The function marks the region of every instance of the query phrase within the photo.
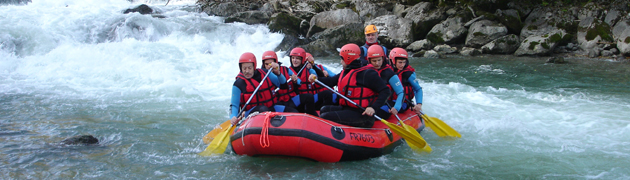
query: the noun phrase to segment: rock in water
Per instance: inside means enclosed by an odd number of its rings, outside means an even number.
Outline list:
[[[80,135],[76,136],[63,140],[62,143],[68,145],[91,145],[96,144],[98,143],[98,139],[91,135]]]

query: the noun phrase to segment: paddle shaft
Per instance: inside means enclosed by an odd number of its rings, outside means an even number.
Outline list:
[[[305,69],[306,65],[307,64],[304,64],[304,65],[301,69],[296,75],[297,76],[299,76],[301,72]],[[280,88],[279,87],[275,89],[274,92],[280,91],[279,90]],[[286,83],[288,83],[292,80],[290,79],[291,78],[287,79]],[[306,63],[310,63],[308,61]]]
[[[319,84],[324,87],[325,87],[333,92],[343,98],[347,101],[353,104],[358,107],[364,111],[366,110],[365,108],[360,106],[356,103],[348,98],[337,91],[328,86],[316,79],[315,82]],[[375,114],[373,114],[374,117],[378,119],[383,119],[381,118]]]

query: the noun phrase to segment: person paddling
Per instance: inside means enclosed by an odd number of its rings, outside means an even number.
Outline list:
[[[385,54],[381,46],[377,45],[371,45],[367,51],[367,57],[371,65],[375,68],[382,80],[387,81],[387,86],[395,95],[391,97],[397,97],[397,99],[392,99],[390,96],[390,101],[392,101],[393,107],[389,107],[387,104],[377,109],[377,115],[383,118],[387,119],[393,114],[397,114],[401,109],[402,104],[404,99],[404,94],[403,87],[398,77],[392,68],[387,62],[385,58]]]
[[[295,89],[297,94],[312,94],[313,84],[308,82],[308,78],[310,74],[316,74],[315,70],[308,68],[306,58],[306,51],[299,47],[295,47],[297,48],[292,49],[290,53],[291,64],[291,68],[293,75],[290,77],[292,81],[296,82],[297,85]],[[306,68],[299,75],[298,73],[304,68]]]
[[[309,69],[313,69],[318,77],[329,77],[337,75],[321,64],[315,64],[314,58],[310,53],[306,53],[306,57],[307,67]],[[327,89],[319,85],[320,84],[313,83],[311,87],[311,94],[315,95],[323,91],[327,91]]]
[[[317,116],[316,109],[313,100],[313,95],[309,94],[297,94],[295,88],[298,84],[294,81],[281,81],[279,88],[273,88],[277,89],[276,96],[277,102],[274,106],[274,110],[277,112],[299,112],[306,113]],[[262,54],[262,59],[263,64],[261,66],[262,69],[267,69],[272,68],[274,64],[279,64],[277,54],[273,51],[267,51]],[[287,67],[283,66],[279,66],[278,70],[280,79],[284,79],[281,77],[290,77],[294,75],[292,70]],[[276,72],[274,68],[274,73]]]
[[[359,46],[355,44],[346,44],[340,49],[341,63],[343,67],[342,72],[332,77],[320,77],[319,80],[328,86],[338,86],[339,92],[360,106],[358,107],[344,99],[339,99],[339,105],[330,105],[322,107],[320,113],[320,117],[326,119],[342,124],[359,127],[372,127],[376,119],[371,115],[375,115],[375,110],[383,106],[391,93],[385,83],[374,69],[372,65],[362,66],[359,59],[361,51]],[[318,77],[313,74],[309,76],[309,82],[314,82]],[[361,108],[365,108],[364,112]]]
[[[230,120],[233,125],[239,122],[240,117],[244,117],[253,112],[259,112],[270,111],[275,102],[274,91],[275,87],[279,86],[281,81],[286,81],[283,77],[279,80],[278,75],[271,71],[265,71],[256,68],[256,58],[254,54],[249,52],[246,52],[241,55],[239,59],[239,65],[240,71],[232,87],[231,108]],[[271,68],[277,69],[279,65],[276,63],[271,65]],[[238,112],[243,109],[243,115],[241,116]],[[247,104],[246,104],[252,95],[251,101]],[[257,93],[253,93],[258,88]],[[266,75],[268,78],[263,79]]]
[[[422,109],[423,91],[421,86],[416,82],[416,78],[415,69],[409,65],[408,54],[406,50],[396,47],[398,48],[393,48],[389,55],[390,60],[394,65],[394,69],[403,86],[405,96],[404,97],[410,103],[413,98],[415,97],[416,104],[408,104],[406,103],[402,104],[402,111],[409,109],[409,105],[413,107],[413,111],[417,113],[417,114],[421,114]],[[395,95],[392,96],[396,99],[396,103],[398,103],[400,98]]]
[[[379,34],[378,36],[379,31],[375,25],[372,24],[365,27],[364,31],[366,42],[362,47],[361,45],[361,59],[364,64],[362,65],[365,65],[369,64],[367,57],[367,52],[369,47],[373,45],[377,45],[383,48],[383,52],[387,53],[388,52],[386,47],[379,44],[378,39]],[[384,57],[389,57],[386,53]]]

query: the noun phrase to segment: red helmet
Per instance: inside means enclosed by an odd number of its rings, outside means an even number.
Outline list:
[[[393,48],[390,52],[389,57],[392,62],[392,64],[396,64],[395,59],[396,58],[403,58],[408,59],[408,54],[406,50],[402,48],[396,47],[397,48]]]
[[[385,54],[383,49],[380,45],[376,45],[376,44],[369,47],[367,53],[367,58],[381,57],[385,57]]]
[[[263,60],[270,59],[274,59],[275,62],[278,62],[278,58],[276,53],[273,51],[267,51],[265,52],[264,52],[261,59]]]
[[[239,64],[244,63],[249,63],[249,62],[253,63],[253,64],[255,68],[257,64],[255,55],[254,54],[250,52],[245,52],[247,53],[243,53],[240,57],[239,60]]]
[[[306,54],[306,59],[308,59],[310,57],[314,59],[312,55],[313,54],[307,53]]]
[[[360,58],[361,51],[359,46],[355,44],[352,43],[344,45],[340,50],[340,52],[339,54],[344,62],[347,64],[349,64],[353,61],[359,58]]]
[[[302,62],[303,64],[306,60],[306,54],[305,50],[299,47],[297,47],[291,50],[293,51],[290,52],[290,56],[297,56],[302,58]]]
[[[260,66],[264,67],[264,62],[265,60],[269,59],[273,59],[274,61],[274,62],[278,63],[278,61],[277,54],[273,51],[265,51],[262,55],[261,62],[262,60],[263,64]]]

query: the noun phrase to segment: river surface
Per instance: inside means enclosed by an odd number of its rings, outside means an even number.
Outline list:
[[[429,154],[416,154],[404,143],[391,154],[363,161],[332,163],[320,163],[301,159],[239,156],[231,153],[213,157],[202,157],[196,154],[206,148],[201,138],[215,126],[227,120],[231,86],[238,71],[237,58],[244,52],[250,51],[259,56],[265,51],[274,49],[282,40],[283,34],[271,33],[265,25],[225,24],[222,19],[195,12],[190,5],[195,2],[175,1],[165,7],[163,2],[150,3],[166,18],[156,18],[136,13],[122,14],[123,10],[140,4],[121,0],[34,0],[26,5],[0,5],[0,175],[1,179],[554,179],[630,179],[630,63],[600,59],[567,59],[570,64],[545,64],[543,58],[500,56],[461,57],[453,55],[443,59],[411,58],[424,93],[424,111],[430,116],[439,118],[462,134],[460,139],[439,138],[429,127],[421,134],[434,150]],[[70,136],[92,134],[101,142],[94,146],[62,145],[61,141]],[[338,71],[341,67],[336,57],[316,57],[316,61]],[[289,58],[279,53],[282,62],[289,63]]]

